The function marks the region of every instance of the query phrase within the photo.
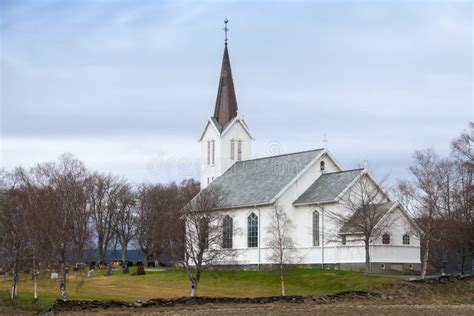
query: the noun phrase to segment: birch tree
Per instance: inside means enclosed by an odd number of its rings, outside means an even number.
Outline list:
[[[363,242],[365,253],[365,273],[369,274],[371,270],[370,246],[373,241],[380,238],[394,220],[393,218],[381,221],[387,210],[389,200],[380,185],[376,184],[369,176],[367,170],[364,170],[362,176],[353,185],[340,202],[344,211],[335,211],[327,212],[329,218],[333,220],[339,228],[341,227],[340,234],[350,237],[346,242]]]
[[[235,250],[228,248],[223,248],[224,231],[222,226],[225,214],[217,210],[223,197],[220,190],[216,188],[209,187],[202,191],[189,203],[181,210],[181,215],[185,223],[185,231],[184,240],[185,244],[184,257],[182,264],[186,271],[191,284],[191,298],[196,296],[203,271],[218,263],[229,262],[235,254]]]
[[[86,188],[88,172],[83,163],[70,154],[62,154],[58,162],[54,162],[37,165],[33,170],[38,182],[38,187],[43,191],[48,202],[48,213],[46,214],[48,223],[47,230],[47,237],[53,247],[55,258],[59,261],[60,281],[60,292],[62,300],[68,300],[67,281],[67,264],[72,260],[70,250],[74,245],[74,219],[77,213],[82,212],[86,208],[87,202]]]
[[[439,188],[439,181],[438,170],[439,159],[432,149],[427,149],[420,151],[416,151],[414,155],[414,162],[409,168],[411,176],[411,180],[407,180],[399,182],[399,190],[409,197],[411,210],[416,215],[418,224],[422,230],[420,239],[422,247],[422,256],[421,277],[425,278],[427,271],[429,259],[430,244],[432,240],[437,219],[439,219],[441,212],[441,196]]]
[[[19,273],[22,266],[25,262],[28,256],[29,246],[28,233],[27,229],[28,225],[28,216],[24,201],[24,192],[17,178],[11,173],[2,173],[0,193],[0,229],[1,233],[0,240],[0,250],[2,256],[9,266],[12,277],[12,282],[8,297],[13,301],[17,298],[18,292]]]
[[[298,258],[294,240],[291,235],[293,227],[293,223],[281,205],[277,204],[271,208],[270,222],[266,228],[268,237],[266,241],[266,246],[269,248],[270,252],[267,257],[268,260],[278,266],[280,274],[281,295],[286,296],[285,287],[285,276],[284,269],[286,265],[298,262]]]

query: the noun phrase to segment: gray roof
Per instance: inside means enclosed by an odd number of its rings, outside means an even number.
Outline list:
[[[359,210],[355,212],[349,220],[343,225],[339,231],[340,234],[352,234],[361,233],[359,228],[358,222],[362,218],[364,218],[364,222],[368,218],[373,218],[373,223],[378,223],[383,216],[391,209],[396,202],[384,202],[386,203],[374,204],[374,209],[369,209],[365,211],[366,214],[359,213],[364,211],[363,210]]]
[[[225,196],[221,202],[221,208],[230,208],[270,203],[273,198],[287,185],[314,159],[323,152],[323,148],[314,150],[289,154],[256,159],[237,162],[222,175],[215,179],[207,188],[217,187],[224,192]]]
[[[327,202],[334,201],[339,194],[358,176],[362,173],[364,169],[356,169],[352,170],[337,172],[323,174],[301,195],[293,202],[294,205]]]

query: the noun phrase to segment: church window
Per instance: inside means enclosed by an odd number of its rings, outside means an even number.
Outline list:
[[[384,235],[383,233],[382,239],[382,243],[385,244],[390,244],[390,235],[386,233]]]
[[[209,140],[207,143],[207,165],[210,165],[211,163],[211,145]]]
[[[403,235],[403,244],[405,245],[409,245],[410,243],[410,236],[408,234],[404,234],[406,235]]]
[[[325,171],[325,161],[321,161],[320,164],[320,171]]]
[[[341,237],[342,239],[342,245],[346,245],[347,241],[346,239],[346,235],[342,235]]]
[[[211,148],[212,146],[211,150],[212,152],[211,159],[211,164],[214,165],[215,163],[215,142],[213,139],[211,142]]]
[[[251,213],[248,217],[248,247],[258,247],[258,217],[253,213]]]
[[[225,248],[232,248],[233,246],[233,219],[228,215],[226,215],[223,220],[223,240],[222,247]]]
[[[240,140],[238,141],[237,156],[237,160],[240,161],[242,160],[242,141]]]
[[[313,246],[319,246],[319,213],[316,211],[314,211],[312,215],[313,229]]]
[[[235,140],[231,140],[230,156],[231,160],[235,160]]]

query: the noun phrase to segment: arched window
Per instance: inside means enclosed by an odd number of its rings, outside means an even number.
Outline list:
[[[225,248],[232,248],[233,246],[233,219],[228,215],[226,215],[223,220],[223,238],[222,247]]]
[[[385,244],[390,244],[390,235],[386,233],[384,235],[383,233],[382,239],[382,243]]]
[[[258,247],[258,216],[257,216],[253,213],[251,213],[248,217],[248,247]]]
[[[235,160],[235,140],[231,140],[230,156],[231,160]]]
[[[207,165],[210,165],[211,163],[211,142],[209,141],[207,141]]]
[[[406,235],[403,235],[403,244],[405,245],[409,245],[410,243],[410,236],[408,234],[404,234]]]
[[[321,161],[320,164],[320,171],[325,171],[325,161]]]
[[[215,141],[213,140],[211,141],[212,149],[212,153],[211,158],[212,156],[211,163],[213,166],[215,163]]]
[[[237,160],[240,161],[242,160],[242,141],[240,140],[238,141],[237,156]]]
[[[313,246],[319,246],[319,212],[315,211],[314,211],[312,215],[313,229]]]

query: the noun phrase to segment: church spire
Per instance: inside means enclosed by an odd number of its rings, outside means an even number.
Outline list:
[[[237,116],[237,109],[238,111],[236,96],[233,81],[228,50],[227,45],[227,33],[229,29],[227,27],[228,19],[227,21],[227,17],[224,21],[225,25],[224,29],[225,35],[225,45],[218,90],[215,109],[214,113],[214,117],[219,123],[224,128],[233,118]]]

